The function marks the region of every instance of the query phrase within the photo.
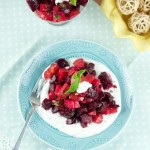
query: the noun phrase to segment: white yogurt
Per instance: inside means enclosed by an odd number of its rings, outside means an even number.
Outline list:
[[[55,0],[55,4],[62,3],[64,1],[70,1],[68,0]]]
[[[110,126],[115,120],[119,114],[121,110],[121,97],[119,84],[117,79],[113,72],[101,63],[90,59],[84,58],[85,61],[94,63],[96,70],[98,76],[100,73],[105,71],[105,72],[109,73],[113,81],[113,83],[118,87],[116,88],[110,88],[112,89],[108,90],[110,92],[111,90],[111,93],[114,97],[114,99],[119,106],[118,111],[117,113],[108,115],[103,115],[103,120],[101,124],[92,123],[87,126],[89,127],[83,128],[81,127],[80,123],[78,123],[71,125],[67,125],[66,122],[66,118],[62,117],[59,113],[53,114],[52,114],[51,110],[45,111],[42,107],[38,107],[37,110],[38,114],[43,118],[43,120],[55,128],[64,133],[74,137],[83,138],[91,136],[98,134]],[[41,103],[45,98],[48,98],[48,96],[49,82],[47,82],[43,88],[40,99],[41,99]],[[68,60],[68,61],[70,65],[73,65],[73,62],[77,59],[73,58],[72,58]],[[80,86],[82,86],[84,87],[81,83]],[[90,86],[89,84],[88,86]],[[80,92],[80,89],[79,90]]]
[[[78,90],[77,88],[77,93],[83,93],[87,91],[89,87],[90,89],[92,86],[93,85],[88,82],[84,81],[80,83],[79,82]]]

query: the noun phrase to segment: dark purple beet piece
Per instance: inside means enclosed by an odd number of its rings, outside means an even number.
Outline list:
[[[95,90],[91,88],[90,87],[87,91],[87,95],[85,96],[95,99],[99,98],[98,97],[98,92]]]
[[[56,62],[60,68],[64,68],[68,66],[69,66],[69,64],[65,59],[61,58],[62,59],[58,59]]]
[[[94,69],[95,65],[93,63],[89,63],[86,65],[86,69],[88,73],[92,73]]]
[[[77,110],[77,117],[78,117],[86,113],[87,113],[88,110],[87,110],[86,106],[84,106],[80,108]]]
[[[88,0],[78,0],[79,4],[83,6],[85,6],[87,4]]]
[[[37,0],[26,0],[28,4],[33,12],[39,8],[39,1]]]
[[[73,118],[75,114],[75,111],[71,110],[72,109],[67,108],[64,106],[62,106],[59,110],[60,114],[65,117],[69,119]]]
[[[108,89],[115,86],[113,84],[112,81],[112,80],[110,76],[110,74],[109,76],[106,72],[102,72],[99,76],[98,78],[100,79],[103,89]]]
[[[59,108],[56,106],[52,106],[52,113],[56,113],[59,112]]]
[[[119,106],[119,104],[118,106],[114,100],[110,103],[109,107],[112,108],[118,108]]]
[[[66,124],[70,125],[71,124],[75,124],[76,122],[76,118],[71,118],[73,119],[68,119],[66,120]]]
[[[46,110],[49,110],[52,106],[52,101],[48,99],[44,99],[42,103],[42,107]]]
[[[84,128],[88,125],[87,124],[92,122],[92,117],[91,116],[87,114],[84,114],[80,116],[79,119],[80,122],[82,127]]]

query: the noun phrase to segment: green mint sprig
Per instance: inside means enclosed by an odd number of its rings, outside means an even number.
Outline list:
[[[69,1],[73,4],[72,5],[76,6],[77,2],[77,0],[71,0]]]
[[[69,90],[66,91],[65,94],[69,94],[76,91],[78,88],[82,74],[85,72],[85,68],[84,70],[81,70],[77,72],[77,73],[72,76],[74,80],[74,81],[71,85],[69,89]]]

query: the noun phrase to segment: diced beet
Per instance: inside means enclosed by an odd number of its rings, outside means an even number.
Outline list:
[[[102,113],[106,115],[116,113],[118,108],[109,108],[105,109]]]
[[[88,112],[88,114],[92,116],[96,115],[96,111],[95,110],[93,111]]]
[[[69,88],[70,87],[68,83],[65,83],[62,88],[62,92],[65,93]]]
[[[58,72],[58,82],[64,82],[66,75],[67,77],[68,70],[64,68],[60,68]]]
[[[67,60],[63,58],[59,59],[56,61],[56,62],[60,68],[64,68],[68,66],[69,66],[69,64]]]
[[[96,71],[94,69],[90,74],[94,76],[96,76]]]
[[[52,113],[56,113],[59,112],[59,107],[55,106],[52,106]]]
[[[68,20],[68,19],[64,13],[63,12],[59,12],[57,13],[53,13],[53,21],[55,22],[59,22]]]
[[[93,63],[89,63],[86,65],[86,69],[88,73],[92,73],[94,69],[95,65]]]
[[[88,109],[89,111],[93,111],[97,109],[98,107],[98,103],[96,102],[93,102],[89,103],[88,107],[89,105]]]
[[[95,77],[93,75],[89,74],[88,73],[85,77],[85,81],[88,81],[86,82],[92,83],[94,81]]]
[[[44,99],[42,103],[42,107],[46,110],[49,110],[52,106],[52,101],[48,99]]]
[[[65,79],[65,83],[71,84],[71,77],[70,76],[66,76]]]
[[[87,127],[88,123],[80,122],[82,127],[85,128]]]
[[[108,73],[104,72],[103,72],[99,75],[98,79],[99,78],[103,87],[103,89],[108,89],[112,87],[117,87],[113,85],[111,77]]]
[[[71,67],[69,70],[68,75],[71,76],[78,70],[74,67]]]
[[[85,68],[85,63],[84,59],[80,58],[78,59],[74,62],[74,66],[78,68],[82,68],[81,69]]]
[[[70,99],[74,101],[79,101],[79,97],[80,99],[79,95],[74,92],[75,93],[71,93],[69,96],[69,100]]]
[[[102,102],[98,104],[101,105],[101,106],[97,108],[97,113],[103,113],[107,108],[107,103],[106,102]]]
[[[94,99],[92,98],[88,98],[88,97],[83,100],[86,100],[86,103],[89,103],[94,101]]]
[[[55,100],[56,97],[55,96],[54,92],[50,91],[49,94],[49,100]]]
[[[96,124],[100,124],[103,120],[103,116],[100,114],[98,114],[92,117],[93,122],[98,123]]]
[[[98,97],[98,92],[95,90],[91,88],[90,87],[87,91],[87,92],[86,96],[90,98],[97,99]]]
[[[80,79],[80,83],[81,82],[85,81],[85,76],[83,74]]]
[[[112,102],[114,98],[109,92],[104,92],[104,96],[103,101],[110,102]]]
[[[60,11],[67,15],[69,15],[71,10],[71,6],[69,2],[65,1],[59,4],[60,8]]]
[[[62,87],[62,85],[57,84],[55,88],[55,93],[57,93],[61,91]]]
[[[71,124],[75,124],[76,122],[76,118],[70,118],[72,119],[68,119],[66,120],[66,124],[70,125]]]
[[[68,108],[71,109],[80,108],[80,105],[78,101],[69,100],[65,99],[64,101],[64,105]]]
[[[51,79],[53,75],[50,71],[46,70],[44,73],[44,78],[47,79]]]
[[[105,94],[103,92],[99,92],[98,95],[98,99],[101,100],[105,97]]]
[[[40,7],[40,11],[44,11],[45,12],[50,11],[50,5],[46,4],[42,4],[41,2]]]
[[[56,65],[55,63],[51,65],[44,73],[44,78],[47,79],[51,79],[52,78],[54,74],[56,74],[59,68],[57,64]]]
[[[114,100],[112,101],[111,102],[109,106],[111,108],[118,108],[119,106],[119,104],[118,106]]]
[[[100,80],[95,78],[92,83],[93,86],[95,87],[99,87],[100,83]]]
[[[42,19],[45,20],[49,21],[53,21],[53,16],[52,12],[46,12],[38,10],[36,10],[37,15]]]
[[[88,0],[78,0],[78,2],[80,5],[85,6],[88,2]]]
[[[78,9],[74,9],[76,10],[72,10],[70,13],[70,19],[71,19],[77,16],[80,12]]]
[[[83,128],[87,126],[84,126],[85,123],[86,125],[92,122],[92,117],[91,116],[87,114],[84,114],[79,117],[79,118],[81,125]]]
[[[75,113],[76,112],[64,106],[63,106],[59,107],[59,109],[60,115],[64,116],[66,118],[70,119],[74,117]]]
[[[28,4],[33,12],[39,8],[39,4],[38,0],[26,0]]]
[[[86,113],[87,113],[88,110],[87,110],[86,106],[84,106],[78,109],[77,110],[77,117],[78,117]]]

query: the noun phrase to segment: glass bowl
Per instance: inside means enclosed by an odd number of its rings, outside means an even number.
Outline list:
[[[89,0],[76,0],[78,1],[76,6],[72,4],[71,6],[71,0],[37,0],[26,0],[27,3],[32,12],[34,12],[36,16],[37,16],[43,20],[53,25],[61,25],[65,24],[69,22],[78,16],[79,16],[86,6],[88,4]],[[64,1],[61,3],[55,4],[56,1]]]

